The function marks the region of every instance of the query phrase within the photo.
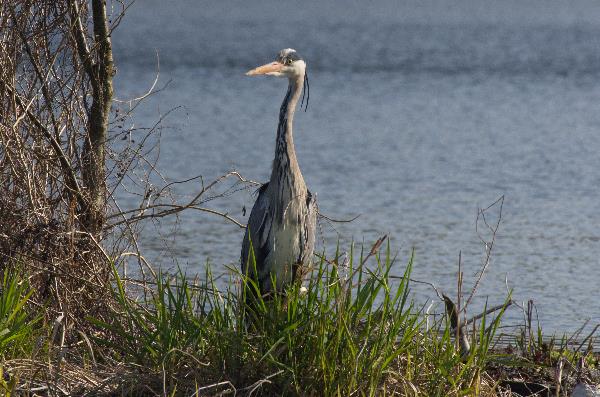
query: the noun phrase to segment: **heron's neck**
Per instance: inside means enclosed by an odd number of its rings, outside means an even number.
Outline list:
[[[297,161],[293,139],[292,129],[294,113],[302,91],[304,82],[304,76],[290,79],[286,96],[281,106],[280,110],[276,144],[275,155],[270,183],[274,186],[282,189],[284,183],[292,195],[297,193],[297,191],[305,187],[304,181]]]

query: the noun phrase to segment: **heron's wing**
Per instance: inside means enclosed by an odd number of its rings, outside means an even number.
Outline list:
[[[249,263],[250,253],[250,247],[252,246],[256,262],[256,267],[260,275],[266,256],[268,256],[270,249],[268,242],[268,238],[272,223],[272,218],[269,209],[270,204],[266,191],[268,187],[267,182],[258,189],[258,196],[251,211],[248,222],[242,245],[241,258],[241,269],[246,274],[251,274],[252,269],[246,269]]]
[[[302,234],[302,243],[301,262],[306,266],[311,262],[314,249],[315,241],[316,228],[317,214],[316,195],[307,190],[307,199],[306,197],[307,211]]]

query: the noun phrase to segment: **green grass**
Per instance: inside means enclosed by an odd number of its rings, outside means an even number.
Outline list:
[[[10,396],[15,388],[18,381],[17,377],[5,377],[2,363],[7,359],[14,357],[23,357],[31,355],[35,345],[36,333],[35,327],[42,317],[38,315],[34,315],[27,305],[33,293],[25,279],[21,277],[17,268],[10,269],[6,268],[3,273],[0,294],[0,394],[4,396]]]
[[[357,256],[351,251],[346,263],[321,260],[315,265],[303,286],[291,285],[287,291],[264,300],[260,297],[249,306],[242,303],[256,286],[252,279],[237,273],[224,291],[219,290],[208,267],[201,283],[191,283],[182,271],[172,275],[158,273],[150,291],[134,300],[127,292],[124,283],[115,271],[114,295],[120,310],[113,322],[91,321],[111,336],[96,339],[97,344],[106,346],[118,361],[131,362],[163,375],[167,390],[191,390],[198,386],[228,382],[227,386],[247,392],[255,388],[263,393],[294,395],[375,395],[395,391],[405,394],[438,396],[470,394],[481,384],[479,377],[489,357],[489,346],[500,317],[496,318],[490,332],[485,332],[485,318],[469,356],[462,357],[457,350],[447,320],[440,321],[426,330],[424,313],[411,302],[409,279],[413,264],[412,256],[404,268],[404,276],[399,280],[390,277],[393,262],[388,245],[386,253],[366,261],[362,252]]]
[[[411,301],[410,279],[414,258],[410,257],[405,265],[395,262],[389,247],[380,254],[349,251],[348,256],[336,252],[333,260],[322,259],[316,262],[302,285],[292,285],[283,293],[264,299],[246,300],[247,294],[255,292],[256,285],[252,279],[233,271],[228,281],[215,278],[208,265],[203,276],[191,279],[183,272],[158,272],[140,285],[121,278],[115,268],[110,306],[113,314],[101,320],[90,315],[84,329],[71,329],[64,346],[52,342],[52,321],[40,322],[46,307],[27,305],[31,291],[20,272],[6,271],[3,278],[0,313],[2,355],[0,389],[4,394],[27,395],[27,387],[82,394],[102,384],[103,392],[110,395],[214,395],[235,392],[239,395],[271,395],[366,396],[398,394],[412,396],[432,396],[497,395],[500,378],[509,378],[517,371],[528,378],[552,382],[552,377],[535,375],[550,372],[559,360],[573,361],[582,357],[597,365],[597,358],[568,350],[565,342],[544,347],[541,330],[532,331],[530,326],[524,328],[526,337],[517,338],[516,353],[510,353],[492,348],[503,311],[481,318],[474,328],[469,326],[471,350],[462,355],[454,340],[455,332],[446,316],[429,317]],[[401,277],[391,276],[392,270],[405,272]],[[539,360],[541,350],[548,353]]]
[[[17,269],[7,269],[3,272],[0,296],[0,358],[4,359],[8,356],[21,355],[32,347],[26,344],[22,342],[32,339],[35,324],[40,320],[40,317],[32,317],[25,307],[33,293],[26,280],[19,277]]]

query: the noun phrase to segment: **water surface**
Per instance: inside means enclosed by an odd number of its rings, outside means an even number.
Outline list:
[[[286,82],[276,78],[245,78],[244,71],[271,60],[280,48],[295,47],[308,63],[311,86],[309,112],[296,113],[294,134],[299,161],[308,187],[317,194],[321,213],[344,220],[361,215],[354,223],[319,224],[319,247],[332,252],[339,239],[343,249],[353,241],[369,244],[387,233],[398,256],[395,272],[400,275],[413,249],[415,254],[414,278],[435,283],[450,294],[455,295],[458,256],[461,251],[466,290],[472,284],[484,258],[484,248],[475,230],[476,211],[505,195],[501,224],[491,262],[481,286],[473,313],[489,299],[490,304],[501,303],[510,287],[516,300],[535,299],[545,332],[575,331],[587,318],[600,323],[600,226],[599,198],[600,194],[600,3],[590,1],[558,2],[425,1],[368,3],[350,1],[345,7],[313,1],[291,4],[269,1],[251,5],[240,1],[214,3],[185,1],[174,4],[148,0],[136,2],[113,37],[117,64],[116,95],[121,98],[138,95],[151,85],[156,72],[156,51],[160,58],[160,84],[171,83],[137,110],[134,122],[150,126],[161,114],[180,106],[163,121],[159,167],[172,181],[202,174],[207,181],[233,168],[254,181],[269,180],[279,105],[285,93]],[[201,270],[207,258],[218,270],[237,263],[243,230],[207,214],[187,213],[181,217],[175,230],[168,221],[146,227],[139,244],[156,265],[171,266],[176,263],[192,272]],[[241,207],[252,208],[253,198],[248,190],[208,204],[245,222]],[[429,287],[416,285],[414,290],[419,303],[436,296]],[[514,320],[521,315],[515,311],[508,314]]]

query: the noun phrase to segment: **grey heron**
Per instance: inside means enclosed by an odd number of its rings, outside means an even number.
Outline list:
[[[280,109],[275,146],[275,153],[270,180],[259,188],[257,198],[251,211],[243,241],[241,255],[241,270],[258,283],[261,294],[266,295],[276,291],[281,291],[288,285],[301,278],[302,269],[311,262],[314,246],[316,222],[316,198],[307,188],[296,157],[292,129],[295,110],[306,82],[306,64],[294,49],[284,49],[279,52],[275,61],[248,71],[247,76],[265,75],[288,78],[287,92]],[[250,254],[252,249],[257,267],[252,266]]]

